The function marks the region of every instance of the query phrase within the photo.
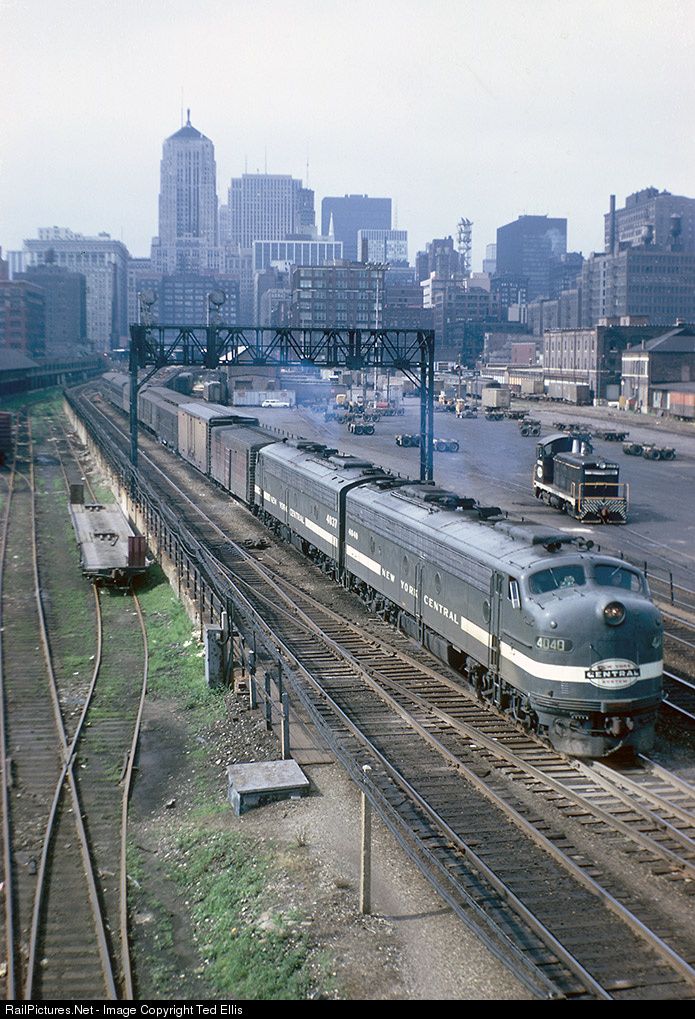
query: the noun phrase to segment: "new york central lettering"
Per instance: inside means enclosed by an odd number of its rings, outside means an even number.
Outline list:
[[[425,595],[423,599],[425,604],[434,611],[440,614],[446,619],[450,620],[459,626],[460,621],[458,613],[451,610],[446,606],[436,601],[429,596]]]

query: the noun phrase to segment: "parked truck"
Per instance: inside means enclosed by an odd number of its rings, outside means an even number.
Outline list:
[[[491,409],[499,409],[504,410],[509,409],[511,402],[511,393],[509,387],[505,386],[487,386],[482,391],[482,406],[484,410]]]

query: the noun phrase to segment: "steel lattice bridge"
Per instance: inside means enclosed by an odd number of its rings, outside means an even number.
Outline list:
[[[132,325],[129,363],[130,381],[131,463],[137,468],[137,392],[160,368],[173,365],[214,369],[227,366],[252,367],[299,367],[342,368],[349,371],[388,370],[398,371],[415,384],[420,396],[420,480],[433,480],[434,370],[434,334],[433,330],[308,328],[213,325],[152,325]],[[138,372],[149,367],[150,371],[138,380]]]

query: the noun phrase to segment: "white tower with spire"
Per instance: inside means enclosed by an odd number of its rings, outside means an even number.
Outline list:
[[[218,206],[216,186],[216,168],[213,142],[191,125],[189,108],[185,125],[165,140],[160,168],[159,235],[153,239],[152,250],[153,269],[165,273],[184,272],[203,273],[217,270],[219,263]]]

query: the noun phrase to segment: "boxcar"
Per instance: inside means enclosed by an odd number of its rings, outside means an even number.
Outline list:
[[[248,425],[256,423],[256,419],[232,413],[226,407],[216,404],[182,403],[178,409],[178,450],[180,455],[204,474],[210,474],[211,446],[211,438],[214,428],[236,424]]]
[[[211,477],[232,494],[252,507],[257,503],[255,491],[256,485],[256,464],[259,451],[269,444],[278,442],[276,436],[255,425],[237,425],[231,426],[214,427],[212,434],[210,473]]]
[[[145,386],[138,397],[138,414],[140,422],[154,432],[162,442],[174,450],[178,449],[178,413],[179,405],[188,401],[188,397],[166,388],[153,386]]]

